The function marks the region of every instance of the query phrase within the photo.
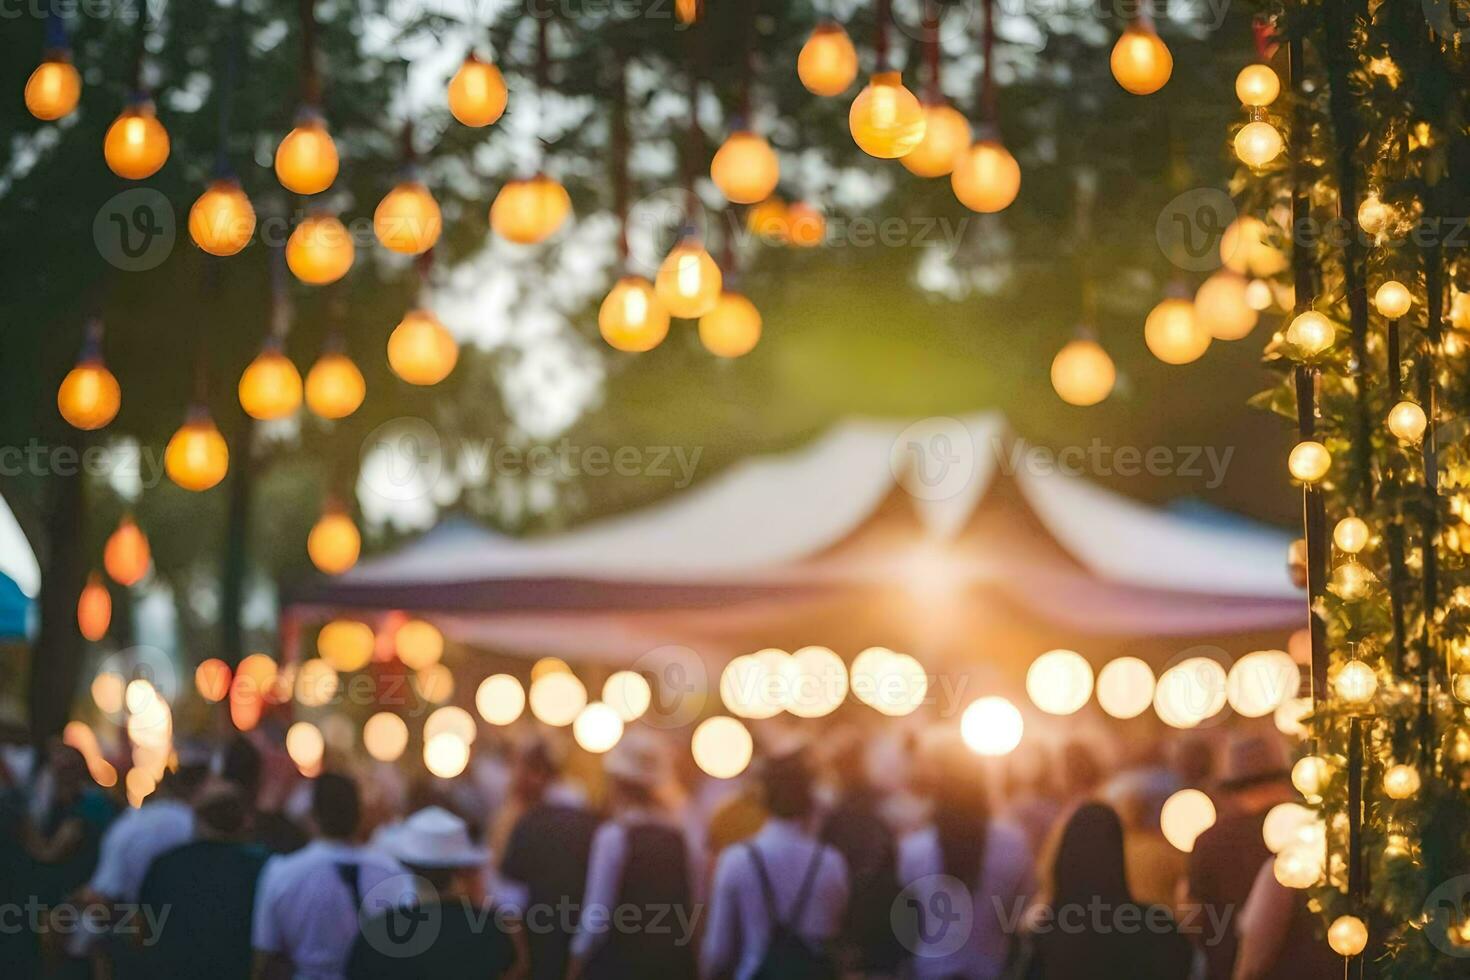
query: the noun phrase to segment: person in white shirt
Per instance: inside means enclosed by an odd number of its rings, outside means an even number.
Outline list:
[[[737,980],[748,980],[758,972],[779,928],[814,950],[823,950],[838,936],[849,897],[848,870],[839,852],[815,838],[812,826],[814,816],[813,777],[802,752],[768,762],[761,777],[769,818],[752,840],[728,847],[719,857],[714,876],[707,929],[701,955],[701,972],[705,978],[732,976]]]
[[[359,931],[359,913],[366,897],[390,905],[411,888],[411,878],[396,860],[356,844],[362,807],[357,784],[344,774],[326,773],[315,779],[312,801],[313,841],[299,851],[269,859],[257,887],[252,926],[255,980],[343,980],[347,958]],[[369,914],[382,910],[368,907]]]

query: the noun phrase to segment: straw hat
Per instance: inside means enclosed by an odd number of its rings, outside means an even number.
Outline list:
[[[415,813],[400,823],[382,830],[378,836],[378,847],[404,864],[412,867],[435,869],[476,867],[488,863],[489,850],[474,846],[465,821],[440,807],[430,806]]]
[[[618,744],[604,756],[604,772],[610,778],[652,789],[662,786],[671,779],[671,764],[667,748],[663,740],[654,734],[642,729],[628,730]]]

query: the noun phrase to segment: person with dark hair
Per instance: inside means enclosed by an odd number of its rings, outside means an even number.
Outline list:
[[[848,868],[840,853],[814,836],[813,776],[802,751],[767,761],[761,778],[769,818],[752,840],[726,848],[717,863],[712,889],[708,927],[702,951],[702,974],[707,977],[733,976],[737,980],[747,980],[759,976],[804,976],[814,980],[837,974],[828,950],[840,932],[849,898]]]
[[[913,966],[916,978],[958,978],[986,980],[1000,976],[1008,961],[1012,940],[1006,922],[1019,920],[1033,886],[1031,852],[1024,832],[991,816],[986,774],[979,759],[957,742],[940,745],[927,762],[925,780],[933,800],[932,824],[904,838],[899,849],[899,878],[906,887],[906,900],[915,917],[902,941],[916,954]],[[965,908],[973,910],[973,920],[966,935],[955,935],[956,920],[929,917],[930,911]]]
[[[237,733],[224,748],[220,768],[220,777],[239,788],[250,812],[248,822],[250,839],[272,854],[293,852],[304,846],[309,838],[301,827],[278,810],[263,805],[264,766],[262,753],[248,737]]]
[[[154,977],[209,977],[213,980],[249,980],[251,959],[250,924],[258,878],[268,856],[265,850],[247,842],[249,813],[247,799],[236,785],[222,782],[203,789],[194,801],[196,840],[163,853],[152,864],[141,887],[140,900],[146,909],[156,910],[155,920],[163,923],[158,935],[146,937],[142,946],[143,963]]]
[[[1188,943],[1179,933],[1167,907],[1140,907],[1134,900],[1127,883],[1122,824],[1115,811],[1101,803],[1083,803],[1065,824],[1052,862],[1045,901],[1027,915],[1027,949],[1022,975],[1027,980],[1182,980],[1189,976],[1192,958]]]
[[[357,785],[349,776],[328,772],[315,779],[311,807],[314,841],[295,853],[272,857],[265,866],[257,886],[251,932],[255,961],[253,976],[259,980],[294,977],[298,980],[342,980],[350,948],[358,933],[359,912],[365,896],[396,898],[409,883],[401,866],[392,859],[359,846],[357,840],[362,809]]]

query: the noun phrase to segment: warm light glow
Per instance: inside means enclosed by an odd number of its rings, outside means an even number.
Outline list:
[[[80,98],[82,83],[80,75],[65,53],[46,57],[30,75],[24,90],[25,105],[32,115],[43,121],[52,121],[70,114],[76,107]]]
[[[1273,877],[1284,887],[1295,889],[1307,889],[1317,884],[1321,877],[1323,868],[1323,859],[1315,854],[1311,845],[1293,843],[1282,849],[1273,862]]]
[[[571,667],[564,659],[553,656],[539,658],[533,665],[531,671],[531,678],[533,682],[547,675],[554,673],[571,673]]]
[[[730,779],[742,773],[749,765],[753,752],[753,739],[743,724],[734,718],[719,716],[706,719],[694,731],[691,742],[691,751],[697,766],[706,774],[716,779]]]
[[[787,238],[790,245],[799,248],[812,248],[822,245],[825,240],[826,220],[822,212],[815,206],[806,202],[801,201],[791,204],[787,211]]]
[[[497,674],[486,678],[478,687],[475,700],[477,710],[483,719],[492,725],[503,726],[511,724],[521,716],[526,704],[526,694],[519,680],[508,674]]]
[[[1281,734],[1293,737],[1302,737],[1306,731],[1303,721],[1313,710],[1311,698],[1297,697],[1285,700],[1273,713],[1273,723]]]
[[[1183,789],[1170,796],[1163,805],[1160,815],[1161,830],[1167,841],[1177,849],[1186,853],[1192,852],[1197,838],[1216,823],[1216,807],[1208,796],[1198,789]]]
[[[1304,441],[1297,444],[1291,451],[1288,461],[1288,470],[1294,478],[1305,483],[1316,483],[1326,475],[1331,465],[1331,457],[1327,449],[1321,443],[1313,441]]]
[[[410,311],[391,333],[386,350],[390,366],[399,378],[411,384],[426,386],[437,384],[450,374],[457,363],[459,351],[457,342],[444,325],[430,312],[421,309]]]
[[[323,118],[307,110],[298,121],[298,125],[285,136],[277,147],[274,166],[279,181],[286,189],[301,195],[313,195],[328,189],[337,177],[339,166],[339,154]]]
[[[328,507],[310,531],[307,541],[308,554],[314,566],[324,574],[337,575],[344,573],[355,565],[360,554],[361,536],[351,517],[341,509]]]
[[[1159,718],[1171,727],[1182,729],[1192,728],[1217,714],[1227,703],[1227,675],[1225,669],[1214,660],[1204,657],[1195,657],[1187,659],[1165,671],[1158,679],[1154,697],[1154,708]]]
[[[446,703],[453,696],[455,684],[453,672],[443,663],[437,663],[413,672],[412,685],[420,697],[427,702],[438,704]]]
[[[688,319],[697,319],[712,310],[719,301],[723,283],[722,272],[699,240],[691,237],[682,239],[670,252],[660,266],[655,279],[655,292],[671,316]]]
[[[303,388],[301,377],[293,362],[280,351],[277,345],[269,345],[245,368],[238,385],[238,396],[242,407],[247,414],[258,420],[273,420],[287,417],[295,413],[301,404]]]
[[[364,623],[351,620],[334,620],[323,626],[318,634],[317,647],[320,657],[340,673],[349,673],[365,667],[372,658],[375,642],[375,636],[371,627]]]
[[[1284,149],[1284,140],[1280,132],[1268,122],[1257,120],[1248,123],[1239,130],[1234,139],[1234,148],[1237,156],[1243,163],[1255,168],[1262,167],[1274,160]]]
[[[1403,443],[1418,444],[1427,428],[1427,418],[1422,408],[1412,401],[1405,400],[1397,403],[1390,411],[1387,418],[1387,425],[1391,433]]]
[[[476,722],[469,712],[457,706],[447,706],[435,710],[429,715],[424,724],[423,737],[425,742],[432,741],[437,735],[447,732],[453,734],[466,744],[473,744],[478,734]]]
[[[587,692],[581,681],[572,673],[557,671],[533,680],[529,694],[529,704],[533,715],[542,723],[555,727],[564,727],[573,723],[587,703]]]
[[[1319,798],[1331,775],[1331,770],[1326,760],[1319,756],[1306,756],[1296,762],[1291,770],[1291,783],[1302,795],[1310,800]]]
[[[121,394],[119,382],[98,357],[84,357],[65,377],[58,389],[57,398],[58,409],[63,418],[75,428],[85,431],[92,431],[106,426],[114,419],[120,407]]]
[[[620,278],[606,296],[599,309],[598,322],[601,335],[610,346],[617,350],[636,353],[651,350],[664,340],[669,330],[669,314],[656,294],[653,284],[641,276],[628,275]]]
[[[1222,340],[1237,340],[1246,337],[1254,328],[1258,320],[1258,313],[1246,297],[1250,285],[1244,277],[1228,270],[1221,270],[1210,276],[1200,287],[1195,296],[1194,307],[1196,319],[1214,338]]]
[[[1410,765],[1396,764],[1386,770],[1383,779],[1383,787],[1386,795],[1395,800],[1403,800],[1413,797],[1421,789],[1421,778],[1416,768]]]
[[[433,247],[440,237],[442,222],[440,207],[426,186],[418,181],[409,180],[398,184],[384,196],[374,212],[374,232],[380,243],[390,250],[403,254],[418,255]]]
[[[1242,104],[1252,107],[1264,107],[1271,104],[1279,96],[1281,88],[1280,79],[1272,68],[1264,64],[1253,64],[1245,67],[1238,74],[1235,83],[1235,91]]]
[[[1378,687],[1377,673],[1367,664],[1360,660],[1353,659],[1342,665],[1337,671],[1332,683],[1333,691],[1348,704],[1361,705],[1371,701]]]
[[[1262,836],[1267,847],[1273,854],[1277,854],[1294,843],[1301,841],[1301,831],[1317,822],[1314,810],[1294,802],[1284,802],[1274,806],[1267,812],[1262,825]]]
[[[170,479],[183,489],[199,492],[215,487],[225,476],[228,470],[229,454],[227,444],[212,420],[206,414],[191,412],[191,417],[171,437],[165,449],[165,468]]]
[[[530,179],[509,181],[501,188],[491,207],[489,218],[493,230],[503,238],[519,244],[535,244],[546,240],[562,226],[571,211],[571,201],[564,187],[559,182],[544,175],[538,175]]]
[[[95,676],[90,687],[90,693],[100,712],[109,715],[115,715],[123,711],[125,698],[125,684],[121,675],[113,672],[103,672]]]
[[[1327,350],[1334,344],[1336,332],[1334,325],[1323,314],[1308,310],[1295,317],[1287,329],[1285,336],[1286,341],[1301,350],[1303,357],[1314,358]]]
[[[979,139],[960,156],[951,175],[952,189],[959,201],[969,209],[981,213],[994,213],[1003,210],[1015,200],[1021,184],[1021,171],[1014,157],[998,139]]]
[[[1172,74],[1173,60],[1170,51],[1150,25],[1135,22],[1125,30],[1113,47],[1110,58],[1112,75],[1124,89],[1135,95],[1147,95],[1157,91],[1165,85]]]
[[[1360,201],[1356,214],[1360,228],[1369,235],[1378,235],[1387,224],[1391,216],[1391,209],[1377,195],[1369,193]]]
[[[1204,354],[1212,340],[1211,332],[1196,318],[1193,304],[1183,298],[1166,298],[1153,308],[1146,318],[1144,329],[1145,342],[1151,352],[1160,360],[1167,364],[1180,365],[1192,362]]]
[[[394,650],[401,663],[410,670],[420,670],[441,662],[444,650],[444,639],[441,631],[430,622],[419,619],[411,619],[400,625],[394,635]]]
[[[1328,928],[1327,936],[1329,944],[1333,951],[1345,957],[1353,957],[1362,953],[1366,946],[1368,938],[1368,931],[1364,922],[1358,917],[1351,915],[1342,915],[1335,919]]]
[[[831,649],[819,646],[806,646],[792,654],[788,679],[789,693],[785,700],[785,707],[792,715],[802,718],[818,718],[827,716],[840,707],[846,698],[848,690],[848,672],[844,661]]]
[[[652,694],[651,686],[642,674],[632,671],[624,670],[613,673],[605,682],[602,692],[602,701],[615,711],[623,722],[630,723],[643,716],[651,706]]]
[[[1358,517],[1347,517],[1339,521],[1333,531],[1333,542],[1339,550],[1347,554],[1358,554],[1367,545],[1370,535],[1368,524]]]
[[[1230,668],[1227,678],[1227,700],[1232,709],[1244,717],[1255,718],[1271,714],[1286,700],[1295,696],[1300,685],[1300,671],[1289,655],[1282,650],[1254,651],[1243,657]]]
[[[427,741],[424,747],[424,759],[426,767],[431,774],[441,779],[450,779],[459,776],[466,768],[470,753],[469,745],[452,733],[444,732]]]
[[[200,663],[196,668],[194,677],[196,689],[203,700],[209,703],[217,703],[224,700],[229,694],[233,676],[229,667],[222,659],[210,658]]]
[[[973,701],[964,711],[961,718],[961,737],[969,749],[979,755],[995,757],[1009,755],[1020,743],[1024,730],[1024,724],[1021,714],[1008,699],[998,696],[986,696]]]
[[[1271,285],[1264,280],[1254,279],[1248,283],[1245,294],[1245,300],[1252,310],[1259,312],[1269,309],[1275,301]]]
[[[847,32],[836,22],[826,21],[816,26],[799,53],[797,67],[799,79],[807,90],[818,96],[836,96],[847,90],[857,75],[859,65],[857,53]]]
[[[286,262],[292,273],[303,282],[313,285],[325,285],[341,279],[350,269],[355,259],[355,248],[350,234],[338,218],[327,213],[313,213],[304,219],[291,234],[286,244]]]
[[[306,402],[311,411],[320,417],[328,419],[340,419],[351,415],[362,403],[366,391],[364,378],[354,362],[343,353],[327,352],[321,356],[308,373],[305,388]]]
[[[746,218],[746,228],[753,235],[770,245],[781,245],[789,242],[789,216],[787,203],[779,196],[772,196],[749,209]]]
[[[1051,364],[1050,375],[1053,388],[1062,400],[1072,405],[1085,407],[1098,404],[1109,396],[1116,382],[1116,370],[1112,359],[1097,341],[1085,338],[1078,338],[1070,341],[1056,354]]]
[[[502,74],[494,64],[483,61],[471,51],[448,85],[448,102],[451,113],[462,124],[477,128],[492,124],[500,118],[507,106],[508,92]]]
[[[942,176],[952,172],[970,145],[971,135],[969,122],[962,113],[946,103],[924,105],[925,127],[924,136],[915,148],[899,159],[903,166],[916,176],[930,178]]]
[[[195,244],[207,253],[221,257],[235,255],[248,245],[256,227],[256,214],[250,201],[237,180],[230,178],[216,179],[204,190],[191,207],[188,223],[190,235]]]
[[[377,761],[390,763],[398,760],[406,749],[409,738],[408,726],[400,717],[390,712],[383,711],[372,715],[363,726],[363,745],[368,754]]]
[[[1377,310],[1381,315],[1389,319],[1399,319],[1406,315],[1412,306],[1412,295],[1406,286],[1395,280],[1387,280],[1376,290],[1374,297],[1374,303]]]
[[[80,632],[88,640],[94,642],[101,640],[109,628],[112,614],[112,603],[110,593],[98,574],[94,572],[89,575],[87,582],[79,594],[77,609],[77,619]]]
[[[126,179],[142,180],[156,173],[168,159],[170,148],[169,135],[157,118],[153,104],[145,101],[128,106],[108,128],[104,141],[104,156],[108,166],[115,174]]]
[[[1074,651],[1059,649],[1047,652],[1036,658],[1029,667],[1026,678],[1026,691],[1035,706],[1048,714],[1064,716],[1072,714],[1081,709],[1090,699],[1094,681],[1093,671],[1086,659]]]
[[[339,674],[328,664],[317,657],[303,662],[297,671],[293,685],[295,698],[302,706],[310,708],[322,707],[328,704],[337,693],[340,682]]]
[[[926,117],[917,98],[902,84],[900,74],[892,71],[876,73],[853,102],[849,112],[849,125],[852,136],[859,147],[870,155],[882,159],[900,158],[915,148],[924,137]]]
[[[124,587],[132,586],[143,578],[151,565],[151,553],[147,539],[130,515],[125,515],[120,521],[119,525],[106,542],[103,558],[104,569],[113,580]]]
[[[722,673],[719,688],[721,699],[727,710],[738,717],[757,720],[773,717],[783,710],[784,699],[781,688],[784,684],[784,652],[774,651],[779,657],[771,656],[772,651],[762,651],[766,656],[755,654],[738,656],[728,663]]]
[[[756,306],[743,294],[725,290],[712,310],[700,317],[698,324],[699,337],[706,350],[719,357],[732,358],[743,356],[755,347],[761,336],[762,318]]]
[[[1098,674],[1096,682],[1096,694],[1099,705],[1109,716],[1120,719],[1128,719],[1136,717],[1148,709],[1154,700],[1155,678],[1152,670],[1146,662],[1136,657],[1121,657],[1108,662]]]
[[[577,715],[572,727],[574,740],[584,750],[593,754],[602,754],[612,749],[622,737],[624,730],[624,723],[616,710],[601,702],[590,703]]]
[[[711,177],[716,186],[727,199],[736,204],[754,204],[767,198],[775,189],[779,180],[780,170],[778,157],[765,138],[753,132],[743,130],[732,133],[714,154],[710,169]]]
[[[1242,215],[1227,226],[1220,243],[1221,260],[1227,268],[1239,274],[1266,277],[1273,276],[1287,268],[1288,260],[1286,254],[1271,244],[1270,230],[1263,220],[1250,215]]]
[[[287,752],[294,763],[303,771],[312,769],[319,765],[324,755],[325,742],[320,730],[309,722],[301,721],[295,723],[288,729],[285,740]]]

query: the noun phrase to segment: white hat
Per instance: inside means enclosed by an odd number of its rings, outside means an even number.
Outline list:
[[[441,807],[431,806],[416,812],[400,823],[383,829],[378,835],[377,843],[380,848],[407,866],[432,869],[472,867],[488,863],[489,849],[476,847],[471,840],[466,822]]]
[[[608,777],[650,788],[658,788],[669,781],[671,765],[667,748],[662,739],[650,732],[640,729],[633,729],[628,731],[615,747],[604,756],[604,772]]]

